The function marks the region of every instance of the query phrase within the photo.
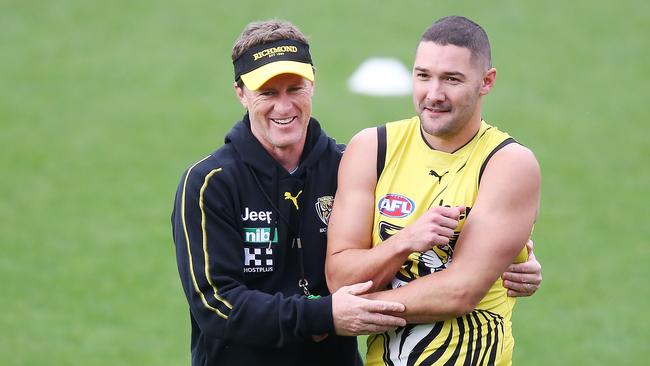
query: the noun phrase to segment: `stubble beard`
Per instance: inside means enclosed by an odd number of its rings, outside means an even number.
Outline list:
[[[419,106],[419,113],[422,129],[429,135],[439,138],[445,138],[452,137],[461,131],[466,124],[470,122],[478,102],[478,90],[477,88],[475,97],[465,104],[453,106],[448,104],[438,105],[424,101]],[[447,112],[437,117],[428,116],[425,108],[436,109],[441,109]]]
[[[458,122],[456,116],[454,116],[454,109],[450,108],[448,112],[441,116],[436,117],[427,116],[427,111],[423,108],[431,106],[420,106],[420,111],[419,115],[422,128],[426,134],[440,138],[443,138],[451,135],[458,130]]]

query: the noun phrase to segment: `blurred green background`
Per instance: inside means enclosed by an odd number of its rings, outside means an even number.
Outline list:
[[[349,93],[345,80],[365,58],[375,56],[398,57],[409,67],[420,34],[434,19],[451,14],[465,15],[483,25],[491,38],[494,63],[498,70],[497,84],[484,104],[484,118],[504,129],[535,151],[543,169],[543,202],[535,234],[536,252],[544,267],[544,285],[534,298],[519,301],[514,317],[515,365],[644,365],[650,357],[650,322],[646,319],[649,298],[650,216],[647,206],[650,189],[650,137],[645,120],[650,78],[650,2],[627,0],[613,2],[569,1],[523,2],[345,1],[301,2],[279,1],[60,1],[0,0],[0,241],[0,365],[189,365],[189,324],[187,308],[177,276],[169,219],[175,187],[184,168],[221,145],[225,131],[244,113],[232,90],[231,44],[248,21],[277,17],[292,21],[310,36],[314,60],[318,69],[314,113],[332,136],[343,142],[365,127],[414,115],[410,98],[372,98]]]

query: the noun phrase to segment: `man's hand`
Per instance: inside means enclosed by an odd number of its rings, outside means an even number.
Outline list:
[[[525,297],[533,295],[539,288],[542,281],[541,264],[537,261],[533,251],[533,242],[529,240],[526,244],[528,252],[528,259],[525,263],[514,264],[510,265],[502,276],[504,286],[508,291],[508,296],[513,297]]]
[[[406,321],[402,318],[391,315],[388,313],[400,313],[405,310],[405,306],[401,303],[385,301],[370,300],[359,296],[367,292],[372,286],[372,281],[342,287],[332,295],[332,310],[336,334],[344,336],[355,336],[359,335],[384,332],[388,330],[393,330],[398,327],[406,325]]]
[[[463,206],[453,207],[436,206],[429,209],[413,223],[398,232],[394,237],[399,237],[399,241],[408,247],[408,252],[424,252],[429,250],[435,246],[443,246],[449,244],[450,240],[454,234],[454,230],[458,225],[460,215],[466,210]]]

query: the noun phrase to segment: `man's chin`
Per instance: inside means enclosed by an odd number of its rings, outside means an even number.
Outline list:
[[[303,144],[304,144],[304,140],[298,137],[282,137],[278,138],[274,138],[274,144],[273,142],[274,147],[282,149],[287,149],[299,147]]]
[[[445,126],[449,124],[449,114],[443,115],[437,115],[433,116],[429,114],[420,114],[420,120],[425,130],[429,130],[433,131],[438,130],[445,130]]]

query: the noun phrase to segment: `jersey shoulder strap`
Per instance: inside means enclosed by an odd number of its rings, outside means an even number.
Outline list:
[[[510,137],[508,137],[494,148],[487,156],[483,162],[480,168],[478,180],[480,186],[480,182],[485,169],[488,162],[492,157],[494,154],[507,145],[511,144],[512,143],[518,143],[514,138]]]
[[[382,174],[385,164],[387,143],[386,126],[387,125],[383,125],[376,128],[377,132],[377,139],[378,143],[377,150],[377,166],[376,164],[377,172],[377,181]]]

